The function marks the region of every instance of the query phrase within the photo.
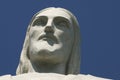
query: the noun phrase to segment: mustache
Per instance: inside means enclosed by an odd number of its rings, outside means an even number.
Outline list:
[[[43,39],[44,38],[48,38],[56,42],[57,43],[58,43],[58,39],[52,34],[43,34],[39,36],[38,39],[39,40]]]

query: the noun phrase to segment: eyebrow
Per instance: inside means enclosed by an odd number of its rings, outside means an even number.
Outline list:
[[[61,18],[59,19],[63,19],[68,22],[69,22],[71,21],[66,18],[61,16],[58,16],[53,19]]]
[[[34,19],[38,19],[42,17],[49,18],[46,16],[37,16],[39,17],[35,17]]]
[[[62,16],[57,16],[52,19],[61,18],[62,18],[69,22],[71,21],[67,19],[69,18],[67,18]],[[44,17],[48,18],[48,16],[44,15],[40,15],[42,16],[38,16],[33,19],[39,19],[40,17]]]

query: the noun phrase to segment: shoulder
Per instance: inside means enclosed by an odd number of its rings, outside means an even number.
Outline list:
[[[25,73],[27,74],[16,75],[18,76],[5,75],[0,77],[0,80],[111,80],[113,79],[108,79],[97,77],[90,75],[86,75],[80,74],[76,75],[68,74],[70,75],[65,75],[54,73]]]

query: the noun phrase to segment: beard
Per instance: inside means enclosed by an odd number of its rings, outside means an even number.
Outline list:
[[[64,52],[62,51],[65,51],[61,49],[64,49],[62,44],[61,43],[57,44],[50,45],[50,43],[46,41],[42,40],[40,41],[31,41],[29,47],[29,54],[30,60],[35,61],[36,63],[36,61],[48,63],[58,63],[63,61],[64,59],[63,60],[64,57],[64,53],[63,55]]]

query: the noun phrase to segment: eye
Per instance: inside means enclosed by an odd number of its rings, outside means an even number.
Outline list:
[[[58,16],[55,20],[54,18],[54,23],[56,26],[56,27],[60,28],[64,27],[65,28],[69,28],[69,21],[67,19],[59,17]]]
[[[67,22],[63,21],[61,21],[56,24],[56,25],[60,27],[68,27],[68,26]]]
[[[45,26],[47,23],[47,17],[43,16],[38,17],[33,23],[32,26]]]

